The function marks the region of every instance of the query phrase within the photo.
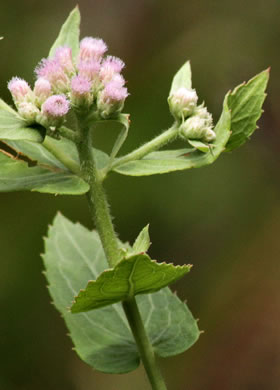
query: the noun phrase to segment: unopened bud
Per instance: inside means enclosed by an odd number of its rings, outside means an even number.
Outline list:
[[[195,108],[198,100],[198,97],[196,91],[192,89],[188,89],[184,87],[181,87],[176,91],[169,96],[168,101],[170,109],[170,111],[175,118],[176,119],[180,120],[185,118],[193,114]]]
[[[68,91],[70,82],[69,78],[65,72],[63,68],[59,62],[56,58],[52,59],[43,59],[40,63],[35,70],[36,73],[39,78],[43,78],[49,81],[52,87],[55,92],[63,93]]]
[[[127,88],[123,87],[118,82],[110,81],[105,87],[99,94],[97,101],[97,107],[102,117],[106,118],[113,114],[121,111],[123,107],[125,99],[128,95]]]
[[[70,106],[69,102],[64,95],[52,95],[44,102],[42,106],[41,111],[43,115],[42,120],[42,124],[46,127],[54,126],[57,127],[61,126],[64,120],[64,119],[70,108]]]
[[[37,116],[40,112],[38,108],[32,103],[28,102],[23,102],[18,105],[18,111],[21,116],[25,119],[28,124],[32,124],[32,123],[36,122],[36,118]]]
[[[207,125],[204,119],[199,117],[200,116],[194,116],[189,118],[181,125],[180,129],[180,133],[184,138],[189,139],[199,140],[207,142],[209,142],[213,141],[216,137],[216,135],[212,128],[208,126]]]
[[[49,81],[43,78],[39,78],[35,83],[34,88],[34,92],[36,100],[39,106],[51,95],[51,85]]]
[[[119,75],[120,77],[119,73],[121,72],[125,65],[123,61],[120,58],[112,56],[109,56],[105,59],[104,59],[101,65],[100,73],[100,77],[104,84],[105,84],[111,81],[115,75]]]
[[[13,77],[9,82],[8,84],[8,88],[10,91],[14,100],[15,104],[17,105],[22,102],[27,100],[32,99],[32,91],[30,87],[27,82],[23,79],[17,77]]]
[[[59,63],[63,69],[67,74],[71,74],[75,71],[72,58],[72,52],[71,48],[67,47],[58,47],[55,52],[55,56],[54,57]]]
[[[94,59],[99,61],[107,50],[107,46],[103,40],[101,39],[89,37],[84,37],[86,38],[82,39],[80,43],[79,60],[88,62]]]
[[[76,106],[84,106],[88,107],[92,104],[93,100],[93,96],[91,92],[91,82],[88,80],[79,75],[75,77],[74,77],[71,82],[71,102]]]

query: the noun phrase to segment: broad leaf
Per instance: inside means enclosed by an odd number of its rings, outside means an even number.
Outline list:
[[[132,253],[135,254],[143,252],[147,252],[151,244],[149,234],[149,225],[146,225],[139,234],[134,243],[132,249]]]
[[[13,114],[16,115],[18,115],[16,111],[9,105],[3,100],[0,97],[0,109],[3,110],[8,111]]]
[[[14,111],[7,105],[5,105],[11,109],[5,108],[4,104],[0,102],[0,140],[27,140],[35,142],[42,142],[43,140],[41,133],[37,130],[27,127],[26,122]]]
[[[147,254],[139,254],[126,258],[121,261],[112,269],[106,270],[95,280],[89,281],[85,290],[81,290],[71,308],[72,313],[78,313],[95,309],[131,298],[136,295],[151,293],[155,292],[178,280],[190,271],[191,265],[175,266],[172,264],[162,263],[158,263],[150,258]]]
[[[231,110],[231,129],[232,133],[226,147],[226,151],[230,151],[244,144],[256,129],[256,124],[262,113],[262,107],[266,94],[265,92],[269,77],[269,69],[257,75],[247,82],[240,85],[233,90],[233,92],[229,93],[228,100],[229,109]]]
[[[224,150],[230,135],[230,112],[227,103],[227,97],[226,95],[224,102],[222,114],[214,130],[216,134],[216,139],[212,144],[211,149],[206,153],[198,151],[194,151],[194,149],[183,149],[177,150],[159,151],[148,154],[142,159],[129,162],[122,164],[113,170],[121,174],[135,176],[143,176],[157,174],[161,174],[175,171],[201,167],[213,163]]]
[[[80,24],[80,14],[78,6],[76,6],[69,15],[67,19],[63,25],[57,38],[50,50],[49,57],[51,57],[54,55],[57,48],[62,46],[66,46],[72,48],[72,53],[74,60],[77,56],[79,51],[79,46]]]
[[[175,75],[173,79],[169,96],[178,90],[179,88],[184,87],[190,89],[192,86],[192,77],[190,63],[188,60],[179,70]]]
[[[29,167],[27,163],[21,160],[17,160],[11,156],[7,155],[0,151],[0,192],[19,191],[27,190],[57,194],[67,194],[78,195],[86,193],[88,190],[88,185],[80,178],[65,169],[54,169],[38,166]]]
[[[58,214],[49,230],[48,237],[45,242],[45,253],[43,257],[46,269],[46,274],[49,284],[49,290],[56,307],[62,314],[70,331],[70,335],[75,345],[75,350],[84,361],[97,370],[112,373],[123,373],[135,369],[139,364],[139,354],[124,313],[120,303],[104,307],[100,309],[73,315],[68,309],[81,287],[85,285],[91,279],[96,279],[107,267],[105,255],[98,234],[94,231],[89,231],[79,224],[74,224],[60,214]],[[199,331],[196,323],[186,305],[177,298],[167,287],[153,294],[141,295],[136,297],[146,330],[156,352],[160,356],[171,356],[182,352],[189,348],[199,338]]]

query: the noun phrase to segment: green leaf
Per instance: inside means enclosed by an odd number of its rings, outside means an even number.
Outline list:
[[[149,234],[149,225],[146,225],[139,234],[134,243],[132,248],[132,252],[129,254],[137,254],[143,252],[147,252],[151,244]]]
[[[53,169],[49,167],[37,166],[30,167],[25,161],[15,159],[11,156],[7,155],[0,151],[0,192],[18,191],[27,190],[57,194],[67,194],[78,195],[86,193],[88,190],[88,186],[82,179],[66,170],[58,169]]]
[[[62,46],[66,46],[72,49],[73,60],[77,57],[79,50],[79,46],[80,24],[80,14],[78,6],[76,6],[69,15],[67,19],[63,25],[56,40],[51,48],[49,53],[49,57],[52,57],[54,55],[57,48]]]
[[[226,147],[226,151],[231,151],[244,144],[256,129],[256,124],[262,113],[262,107],[266,94],[265,92],[269,77],[269,69],[260,73],[247,82],[236,87],[233,91],[229,93],[228,100],[229,109],[231,110],[231,129],[232,133]]]
[[[209,148],[212,147],[208,145],[210,144],[206,144],[202,142],[201,141],[188,139],[188,143],[196,149],[204,153],[205,153],[209,152]]]
[[[148,154],[144,158],[125,163],[124,163],[113,170],[121,174],[133,176],[144,176],[156,174],[161,174],[175,171],[201,167],[213,163],[224,150],[230,135],[230,113],[227,102],[227,95],[224,101],[222,114],[214,130],[216,134],[216,139],[211,145],[211,150],[205,153],[191,149],[184,149],[163,151],[159,151]]]
[[[17,112],[9,105],[3,100],[0,97],[0,109],[3,110],[9,111],[11,113],[17,116],[18,116]]]
[[[81,287],[87,284],[88,280],[97,278],[107,267],[105,255],[98,234],[94,231],[89,231],[79,224],[74,224],[60,214],[58,214],[48,232],[48,237],[45,241],[45,253],[43,257],[46,269],[46,274],[49,284],[49,290],[56,307],[62,314],[70,331],[70,335],[74,343],[76,351],[81,358],[92,367],[100,371],[111,373],[123,373],[136,369],[140,361],[138,351],[121,305],[119,303],[88,312],[72,314],[68,309]],[[199,336],[199,331],[196,323],[186,305],[177,298],[167,287],[153,294],[140,295],[136,298],[146,330],[156,352],[160,356],[171,356],[182,352],[191,347]]]
[[[26,126],[26,122],[13,110],[9,106],[5,107],[3,100],[0,104],[0,140],[27,140],[35,142],[42,142],[43,138],[41,134],[38,130],[33,129]]]
[[[179,89],[179,88],[184,87],[190,89],[191,89],[192,85],[192,77],[190,63],[188,60],[179,70],[175,75],[173,79],[170,91],[169,96]]]
[[[178,280],[190,271],[191,265],[175,266],[173,264],[159,263],[150,259],[149,255],[140,253],[124,259],[117,264],[113,269],[106,270],[95,280],[89,282],[85,290],[81,290],[71,308],[72,314],[95,309],[131,298],[136,295],[151,293],[155,292]]]

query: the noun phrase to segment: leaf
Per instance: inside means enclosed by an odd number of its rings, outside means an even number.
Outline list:
[[[43,138],[41,134],[38,130],[33,129],[26,126],[26,122],[13,110],[7,105],[2,101],[0,104],[0,140],[27,140],[35,142],[42,142]]]
[[[115,168],[114,171],[124,175],[137,176],[144,176],[156,174],[161,174],[175,171],[201,167],[213,163],[224,150],[230,135],[230,112],[227,103],[227,95],[224,101],[222,114],[214,130],[216,134],[216,139],[211,145],[211,149],[206,154],[192,149],[184,149],[152,152],[141,159],[128,162]]]
[[[150,242],[149,231],[149,225],[146,225],[139,234],[134,243],[132,248],[132,252],[129,254],[137,254],[143,252],[147,252],[151,244]]]
[[[74,224],[60,214],[58,214],[48,232],[48,237],[45,241],[45,252],[43,258],[46,269],[46,276],[50,285],[49,290],[56,307],[62,314],[70,331],[70,335],[74,343],[76,351],[81,358],[92,367],[100,371],[111,373],[123,373],[136,369],[140,361],[138,351],[122,308],[120,303],[105,307],[85,313],[73,314],[67,309],[71,304],[73,298],[90,279],[96,279],[107,267],[105,255],[98,234],[94,231],[89,231],[79,224]],[[160,356],[171,356],[182,352],[190,347],[199,337],[199,331],[196,323],[186,305],[177,298],[167,287],[153,294],[140,295],[136,297],[146,330],[156,352]]]
[[[150,259],[149,255],[141,253],[121,260],[113,269],[106,270],[95,280],[89,281],[85,290],[81,290],[71,308],[72,314],[95,309],[131,298],[136,295],[151,293],[155,292],[178,280],[190,271],[191,265],[175,266],[173,264],[159,263]]]
[[[179,70],[175,75],[173,79],[170,91],[169,96],[176,92],[179,88],[184,87],[188,89],[191,89],[192,85],[192,77],[190,63],[188,60]]]
[[[231,151],[244,144],[256,129],[256,123],[260,117],[262,112],[262,107],[266,94],[265,92],[269,77],[269,69],[260,73],[247,82],[236,87],[233,91],[229,93],[228,100],[229,109],[231,110],[231,129],[232,133],[226,147],[226,151]]]
[[[210,152],[209,151],[209,145],[197,140],[194,140],[188,139],[188,143],[196,149],[204,153]]]
[[[0,97],[0,109],[3,110],[9,111],[11,113],[18,116],[17,112],[9,105],[3,100]]]
[[[17,160],[5,154],[0,152],[0,192],[18,191],[27,190],[57,194],[67,194],[78,195],[86,193],[88,190],[88,185],[79,177],[74,175],[66,170],[52,169],[40,166],[29,167],[27,163],[21,160]]]
[[[63,25],[56,40],[51,48],[49,53],[49,57],[53,57],[57,48],[62,46],[66,46],[72,49],[73,60],[77,57],[79,50],[79,46],[80,24],[80,14],[78,6],[76,6],[69,15],[67,19]]]

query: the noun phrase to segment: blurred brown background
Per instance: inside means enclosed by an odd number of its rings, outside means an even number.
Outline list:
[[[280,390],[280,255],[280,188],[279,179],[280,157],[279,107],[280,61],[280,2],[273,0],[223,1],[109,0],[83,1],[79,3],[82,16],[82,36],[101,36],[109,45],[111,54],[121,57],[127,64],[125,73],[130,94],[125,110],[131,113],[132,123],[129,137],[123,151],[127,152],[172,124],[166,101],[172,76],[187,59],[191,59],[193,71],[193,84],[217,120],[226,91],[272,65],[269,95],[265,103],[265,112],[259,124],[260,128],[249,143],[230,154],[224,155],[213,165],[202,169],[144,178],[132,178],[113,174],[106,185],[116,225],[122,239],[132,241],[144,225],[150,222],[152,244],[151,255],[160,260],[173,260],[177,263],[190,262],[194,264],[192,272],[175,286],[180,296],[187,300],[204,333],[196,345],[182,355],[161,361],[169,390]],[[42,238],[58,209],[73,220],[92,227],[84,197],[56,197],[34,193],[1,193],[0,198],[0,239],[1,251],[0,296],[1,313],[0,330],[0,390],[137,390],[150,389],[141,369],[127,375],[111,376],[95,372],[78,359],[71,347],[63,321],[50,303],[39,254],[44,250]],[[33,82],[33,69],[42,57],[46,56],[63,22],[77,2],[64,0],[45,2],[30,0],[0,1],[0,35],[6,38],[1,42],[0,81],[0,97],[12,102],[5,85],[14,74]],[[114,131],[100,134],[99,145],[108,150]]]

